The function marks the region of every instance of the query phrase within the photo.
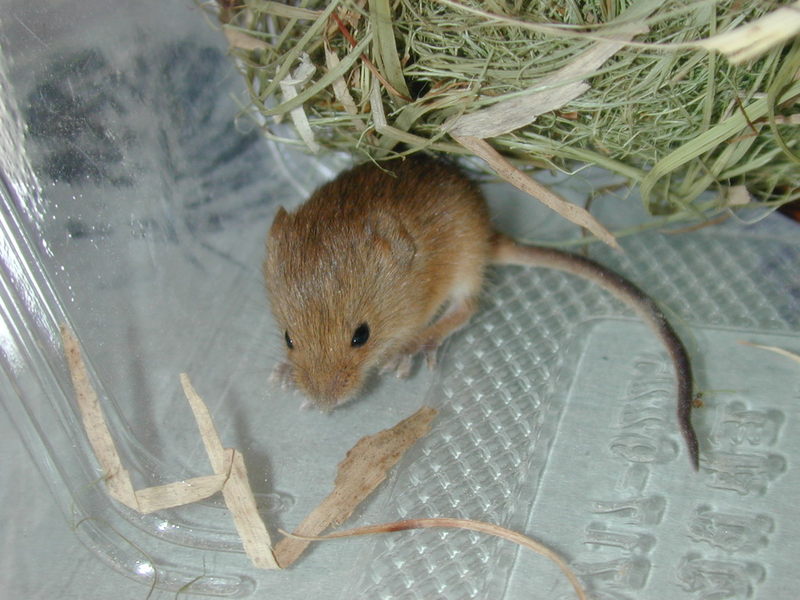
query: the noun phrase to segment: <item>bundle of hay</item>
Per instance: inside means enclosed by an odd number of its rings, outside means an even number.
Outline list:
[[[268,135],[276,118],[291,117],[301,142],[315,152],[322,146],[363,154],[378,159],[424,150],[456,154],[496,152],[520,165],[571,171],[579,164],[600,165],[636,183],[651,214],[682,213],[701,217],[752,196],[777,205],[800,197],[800,3],[754,0],[588,0],[528,2],[505,0],[360,0],[306,1],[293,4],[256,0],[228,4],[221,1],[219,16]],[[712,203],[698,201],[698,195],[710,188],[722,191]]]

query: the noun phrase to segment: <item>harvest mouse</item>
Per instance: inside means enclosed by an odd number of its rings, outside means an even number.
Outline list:
[[[477,186],[454,166],[430,157],[416,155],[403,160],[397,159],[378,166],[369,162],[351,169],[318,188],[294,214],[280,208],[269,231],[264,271],[271,307],[287,345],[287,360],[275,370],[279,379],[300,389],[318,407],[330,410],[356,396],[371,371],[394,369],[401,375],[409,373],[412,356],[424,352],[431,362],[441,341],[466,323],[476,310],[488,266],[494,264],[556,268],[588,279],[607,289],[634,309],[656,332],[672,357],[677,379],[677,417],[694,469],[699,469],[698,442],[690,420],[693,380],[688,352],[655,302],[623,277],[588,259],[550,248],[522,245],[493,229],[485,199]]]

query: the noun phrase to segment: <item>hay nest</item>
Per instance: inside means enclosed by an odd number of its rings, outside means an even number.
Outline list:
[[[800,24],[800,3],[748,0],[686,2],[674,0],[583,0],[542,2],[454,0],[312,0],[290,4],[260,0],[245,0],[243,5],[220,3],[218,15],[248,86],[252,106],[261,114],[265,133],[275,136],[275,119],[290,115],[302,142],[314,151],[323,146],[380,159],[425,150],[456,154],[469,153],[458,139],[485,139],[495,149],[518,164],[569,172],[584,164],[600,165],[637,184],[651,214],[680,213],[702,217],[731,206],[730,189],[745,190],[762,201],[777,204],[800,198]],[[715,51],[733,43],[737,64]],[[709,188],[721,191],[715,200],[699,202],[697,197]]]

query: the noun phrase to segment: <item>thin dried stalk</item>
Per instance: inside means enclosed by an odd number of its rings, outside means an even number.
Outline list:
[[[547,558],[556,564],[570,582],[579,600],[587,600],[587,596],[580,582],[563,557],[540,542],[512,530],[489,523],[465,519],[439,518],[428,518],[426,519],[413,519],[362,527],[336,532],[322,536],[300,536],[296,534],[287,534],[307,542],[316,541],[323,541],[341,538],[426,528],[456,528],[474,531],[502,538],[527,548]]]
[[[515,167],[484,140],[473,137],[462,137],[453,135],[454,139],[487,162],[498,175],[519,189],[529,194],[565,218],[576,224],[589,230],[599,239],[615,249],[620,249],[615,237],[584,208],[568,202]]]
[[[224,448],[205,404],[194,389],[187,374],[181,372],[180,379],[185,395],[191,407],[199,427],[202,439],[214,471],[225,476],[225,484],[221,490],[227,507],[232,514],[235,526],[243,544],[244,550],[255,567],[265,569],[277,569],[279,565],[273,552],[271,539],[266,526],[258,511],[254,495],[250,486],[243,457],[236,449]]]
[[[797,354],[779,347],[764,345],[757,344],[745,341],[739,341],[740,344],[746,345],[768,351],[775,353],[788,358],[799,363],[800,363],[800,355]]]

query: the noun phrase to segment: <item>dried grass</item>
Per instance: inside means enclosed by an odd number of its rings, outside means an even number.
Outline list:
[[[381,159],[427,149],[456,155],[468,152],[446,133],[454,119],[510,100],[584,81],[591,87],[559,108],[540,115],[523,127],[486,138],[499,152],[526,165],[570,172],[583,164],[600,165],[636,183],[651,214],[706,214],[727,208],[727,188],[741,185],[761,201],[779,204],[800,197],[800,137],[798,133],[800,53],[800,3],[754,0],[699,1],[657,0],[577,0],[557,2],[446,0],[311,0],[294,5],[260,0],[244,0],[242,6],[222,9],[220,16],[230,37],[241,40],[231,46],[246,81],[253,109],[261,115],[265,134],[274,136],[273,121],[300,109],[308,128],[303,139],[312,136],[315,144]],[[552,74],[568,67],[582,53],[634,26],[647,28],[587,75],[553,82]],[[316,66],[316,74],[290,97],[279,95],[281,85],[303,62]],[[717,203],[698,209],[697,197],[708,188],[721,190]],[[735,64],[710,49],[724,44],[748,63]],[[748,28],[736,29],[780,9],[788,12]],[[741,47],[755,47],[761,56],[741,55]]]

